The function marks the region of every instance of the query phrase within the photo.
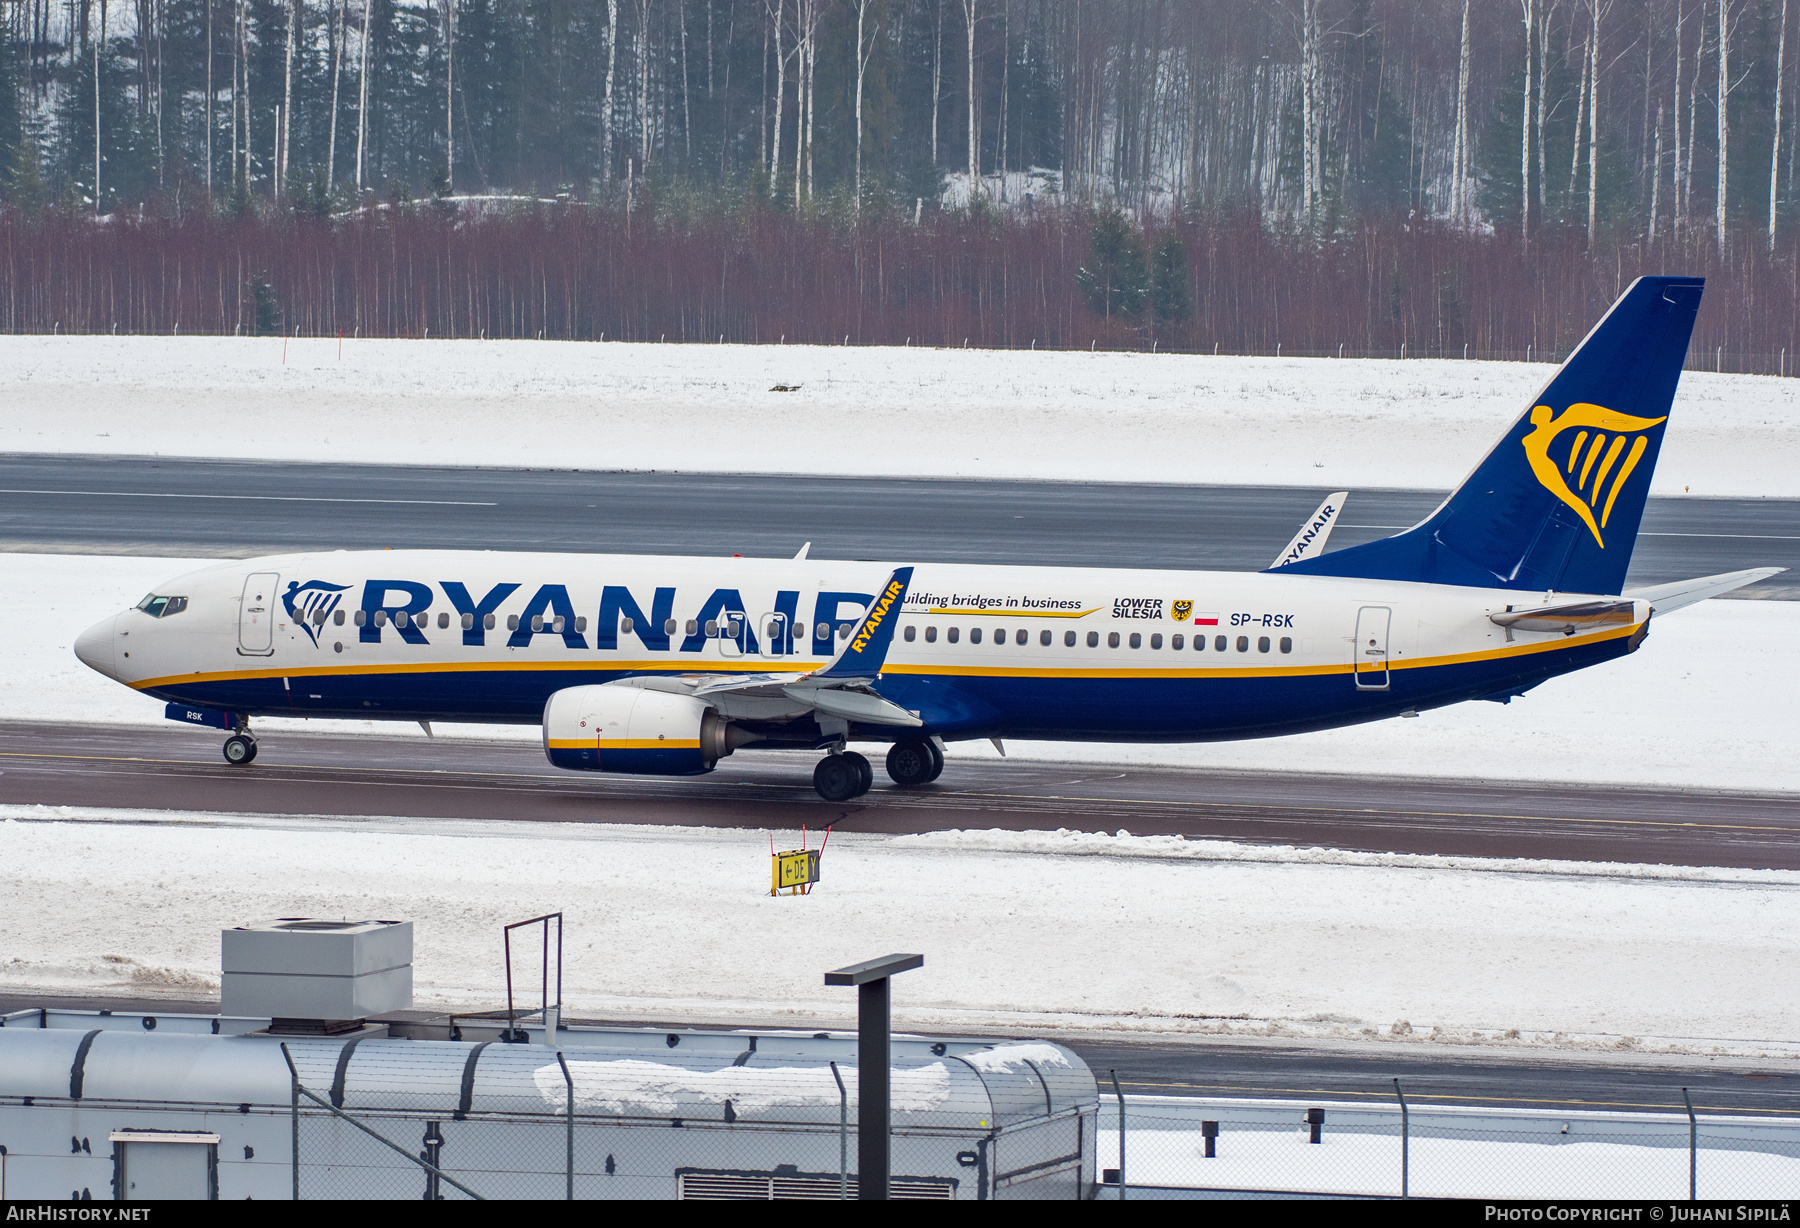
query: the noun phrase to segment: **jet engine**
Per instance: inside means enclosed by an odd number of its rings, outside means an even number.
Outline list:
[[[705,773],[737,747],[756,738],[733,726],[703,701],[689,696],[616,684],[568,687],[551,695],[544,709],[543,731],[546,754],[552,764],[564,769],[662,775],[689,775]]]

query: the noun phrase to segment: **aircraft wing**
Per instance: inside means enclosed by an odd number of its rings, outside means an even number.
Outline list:
[[[1339,516],[1348,492],[1336,492],[1328,496],[1268,569],[1274,570],[1305,559],[1315,558],[1322,554],[1327,540]]]
[[[1627,590],[1625,596],[1649,602],[1656,614],[1666,614],[1783,572],[1785,568],[1770,567],[1750,569],[1653,586],[1640,587]]]

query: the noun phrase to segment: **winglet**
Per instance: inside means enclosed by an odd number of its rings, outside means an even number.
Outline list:
[[[812,542],[807,540],[793,557],[793,561],[799,561],[807,559]]]
[[[1329,495],[1272,564],[1269,570],[1278,569],[1307,558],[1316,557],[1323,553],[1326,542],[1339,516],[1349,492],[1345,491]]]
[[[875,678],[884,664],[913,573],[913,567],[896,568],[835,659],[825,668],[810,676],[815,679]]]

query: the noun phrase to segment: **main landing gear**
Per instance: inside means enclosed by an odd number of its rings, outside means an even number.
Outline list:
[[[891,779],[902,788],[917,788],[935,781],[945,768],[943,752],[932,741],[900,741],[891,748],[886,758],[886,769]]]
[[[815,767],[813,781],[815,789],[824,800],[832,802],[848,801],[867,792],[873,784],[873,770],[867,759],[857,752],[840,752],[826,755]]]
[[[873,782],[873,770],[868,760],[860,753],[846,751],[826,755],[815,767],[813,782],[816,790],[826,801],[839,802],[851,800],[869,791]],[[896,743],[886,757],[886,770],[891,779],[902,788],[917,788],[935,781],[944,769],[944,755],[932,741],[909,740]]]

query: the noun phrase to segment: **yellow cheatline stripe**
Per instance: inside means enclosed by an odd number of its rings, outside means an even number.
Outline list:
[[[785,665],[758,656],[737,659],[681,661],[609,661],[591,658],[581,660],[402,663],[208,672],[202,671],[130,682],[126,685],[142,690],[192,683],[269,678],[310,678],[384,674],[427,674],[518,671],[537,672],[579,671],[584,672],[609,671],[655,672],[678,675],[692,673],[730,674],[755,673],[802,673],[824,666],[823,660]]]
[[[982,616],[1012,618],[1020,617],[1037,618],[1081,618],[1098,611],[1101,607],[1079,611],[1038,611],[1007,609],[989,609],[946,607],[934,607],[922,613],[940,615]],[[907,612],[915,616],[922,612],[916,610]]]
[[[699,739],[610,739],[582,738],[578,739],[548,739],[548,746],[552,749],[582,749],[595,748],[603,750],[624,749],[699,749]]]
[[[886,674],[1013,677],[1138,678],[1285,677],[1349,674],[1356,668],[1354,663],[1315,666],[1255,666],[1236,668],[1205,668],[1085,669],[1081,668],[1041,669],[976,666],[891,664],[883,667]],[[1387,668],[1391,670],[1417,669],[1557,651],[1573,645],[1594,644],[1633,634],[1641,624],[1632,624],[1604,632],[1568,637],[1552,642],[1511,646],[1468,653],[1404,660],[1389,660]]]
[[[804,673],[822,667],[823,661],[780,666],[756,657],[716,662],[629,661],[477,662],[403,663],[302,669],[272,669],[176,675],[129,683],[134,689],[147,690],[191,684],[261,678],[308,678],[362,675],[426,674],[520,671],[541,672],[569,671],[651,673],[676,676],[685,674]],[[1177,667],[1130,668],[975,666],[947,664],[886,664],[881,672],[896,675],[1092,679],[1155,678],[1171,679],[1296,677],[1348,674],[1355,670],[1355,662],[1315,666]],[[1386,667],[1392,671],[1421,669],[1554,652],[1578,645],[1591,645],[1635,634],[1643,624],[1637,622],[1608,630],[1533,644],[1518,644],[1468,653],[1400,660],[1390,659]]]

